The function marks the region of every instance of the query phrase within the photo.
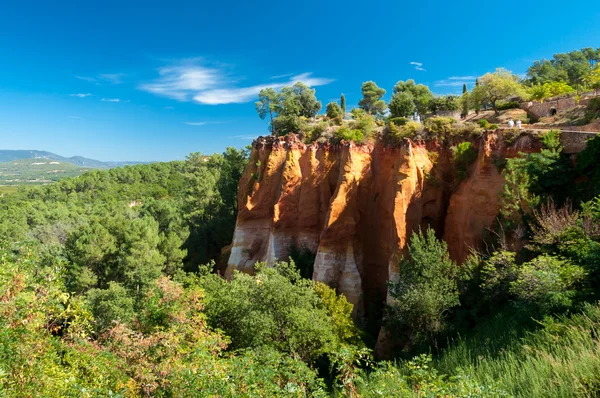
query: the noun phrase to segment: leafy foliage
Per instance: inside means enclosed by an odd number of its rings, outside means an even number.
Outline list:
[[[416,84],[414,80],[410,79],[406,81],[398,81],[394,87],[392,99],[393,101],[394,96],[400,96],[400,98],[409,98],[413,101],[414,108],[420,115],[424,115],[427,112],[430,102],[435,98],[428,87],[422,84]],[[408,116],[406,115],[398,114],[393,116]]]
[[[362,89],[361,87],[363,98],[360,100],[358,105],[370,115],[382,115],[386,109],[386,105],[385,101],[381,99],[386,92],[385,90],[377,86],[375,82],[369,81],[362,84]]]
[[[471,99],[476,106],[481,107],[489,104],[498,113],[497,102],[503,100],[508,100],[514,97],[523,97],[525,92],[521,85],[517,76],[506,70],[500,68],[493,73],[489,73],[479,78],[479,84],[475,87],[470,95]]]
[[[446,243],[437,239],[433,230],[429,228],[426,233],[418,232],[412,235],[409,247],[409,257],[401,260],[399,266],[399,274],[397,280],[391,283],[389,293],[393,300],[387,311],[386,322],[391,327],[407,330],[411,339],[416,340],[423,338],[430,339],[445,328],[445,318],[448,311],[453,307],[459,305],[457,282],[459,278],[458,268],[454,262],[450,260]]]
[[[561,81],[551,81],[543,84],[535,84],[528,88],[530,99],[540,101],[561,95],[570,93],[576,91],[566,83]]]

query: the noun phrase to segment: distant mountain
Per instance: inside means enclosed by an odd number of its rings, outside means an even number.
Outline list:
[[[151,162],[123,161],[114,161],[104,162],[79,156],[65,157],[47,151],[29,150],[0,150],[0,163],[10,162],[15,160],[30,159],[37,159],[37,158],[53,160],[72,164],[79,167],[102,169],[106,169],[128,165],[142,164]]]

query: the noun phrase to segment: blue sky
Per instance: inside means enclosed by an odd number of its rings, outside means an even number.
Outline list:
[[[250,143],[253,136],[267,133],[267,125],[256,116],[253,103],[260,87],[278,87],[300,80],[314,86],[323,105],[344,93],[350,106],[360,99],[360,83],[371,79],[390,92],[396,81],[412,78],[440,94],[459,92],[464,81],[472,84],[475,77],[501,66],[522,74],[533,60],[584,47],[600,47],[600,7],[595,0],[563,2],[534,0],[507,5],[503,2],[391,1],[354,2],[324,1],[203,2],[199,1],[22,1],[4,2],[0,15],[0,149],[36,149],[52,151],[64,156],[80,155],[103,160],[182,160],[189,152],[219,153],[227,146],[241,147]]]

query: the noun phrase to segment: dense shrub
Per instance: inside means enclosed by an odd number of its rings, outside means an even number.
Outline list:
[[[452,127],[456,120],[450,117],[432,117],[424,120],[423,124],[427,131],[435,136],[442,138],[448,135],[452,132]]]
[[[331,102],[327,104],[326,109],[326,114],[328,118],[334,119],[343,116],[342,114],[342,110],[338,104],[337,102]]]
[[[509,101],[507,102],[500,102],[497,106],[497,110],[501,110],[516,109],[520,108],[520,103],[517,101]]]
[[[471,164],[476,160],[478,155],[477,150],[472,146],[471,142],[465,141],[451,148],[452,154],[452,159],[454,164],[454,168],[456,175],[457,181],[459,182],[463,180],[467,177],[468,173],[468,169]]]
[[[257,274],[253,276],[237,272],[231,281],[227,281],[212,273],[200,279],[199,284],[206,291],[207,295],[205,311],[210,325],[224,331],[231,339],[231,349],[239,349],[268,347],[311,363],[317,360],[320,356],[329,354],[338,349],[345,339],[354,337],[349,335],[348,326],[340,327],[339,325],[348,324],[351,308],[342,303],[343,311],[336,315],[337,321],[333,321],[330,314],[331,310],[314,290],[312,281],[302,278],[292,263],[278,263],[273,269],[260,264],[256,264]],[[336,302],[326,301],[335,307]]]
[[[345,126],[343,126],[338,129],[334,132],[334,137],[336,141],[346,141],[348,142],[353,141],[356,143],[362,143],[365,137],[362,131],[358,129],[351,129]]]
[[[393,123],[396,127],[402,126],[406,124],[410,121],[410,119],[403,117],[388,117],[386,120],[387,124]]]
[[[480,127],[485,129],[489,129],[490,125],[490,124],[487,119],[481,119],[477,122]]]
[[[420,231],[413,234],[410,241],[408,257],[402,259],[398,267],[399,273],[397,279],[390,283],[389,292],[392,302],[387,309],[385,320],[386,325],[394,330],[401,330],[408,335],[404,337],[409,341],[431,340],[446,327],[445,319],[448,312],[452,307],[459,305],[457,283],[459,279],[459,269],[449,256],[446,243],[437,239],[433,230],[429,228],[426,233]]]
[[[423,131],[423,127],[419,122],[409,121],[403,125],[397,126],[394,122],[390,122],[387,130],[389,137],[393,143],[397,144],[401,142],[406,138],[410,138],[412,139],[417,138],[418,134]]]
[[[587,105],[585,113],[585,121],[588,123],[600,118],[600,97],[598,97],[590,99]]]

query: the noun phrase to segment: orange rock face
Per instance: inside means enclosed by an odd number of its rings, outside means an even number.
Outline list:
[[[234,270],[252,273],[255,262],[264,261],[271,264],[278,260],[287,260],[292,247],[309,249],[315,256],[313,278],[334,287],[354,304],[354,315],[368,324],[380,321],[383,305],[387,300],[387,283],[398,275],[398,259],[405,253],[412,231],[430,226],[447,242],[451,257],[460,264],[467,257],[471,249],[481,248],[484,233],[494,224],[500,208],[499,194],[505,181],[494,163],[519,154],[539,151],[542,143],[530,133],[524,133],[509,147],[498,132],[487,134],[472,143],[479,152],[478,158],[470,168],[466,179],[456,186],[450,150],[433,142],[417,143],[407,140],[399,147],[387,147],[381,144],[305,145],[296,136],[259,138],[255,141],[249,164],[240,182],[238,198],[238,217],[225,276],[230,278]],[[381,332],[379,345],[385,345],[385,332]]]
[[[291,136],[268,142],[256,142],[251,157],[250,163],[241,180],[238,200],[239,210],[235,233],[226,273],[229,278],[235,269],[252,273],[255,261],[273,262],[287,259],[292,247],[304,247],[316,254],[313,278],[333,286],[353,303],[356,315],[363,315],[365,307],[377,303],[383,303],[387,294],[387,283],[396,270],[396,264],[413,230],[430,225],[437,229],[443,228],[446,204],[440,187],[427,181],[433,166],[426,147],[409,142],[400,147],[391,148],[380,145],[368,145],[356,146],[352,144],[334,146],[304,145]]]

